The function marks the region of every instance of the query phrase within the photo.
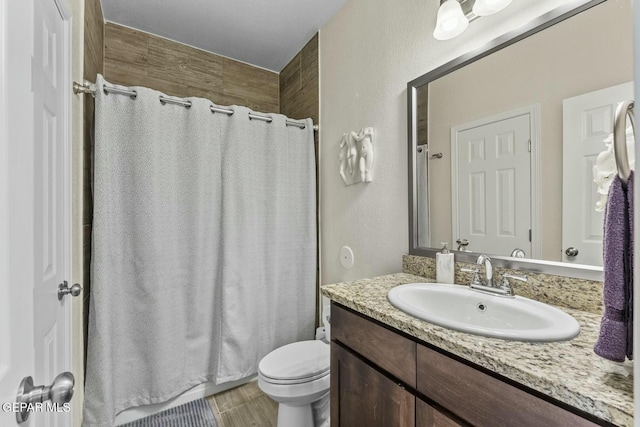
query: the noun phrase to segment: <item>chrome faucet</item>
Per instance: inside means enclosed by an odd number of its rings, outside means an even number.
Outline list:
[[[518,276],[507,274],[503,274],[503,282],[499,285],[495,285],[493,278],[493,269],[490,258],[483,254],[478,257],[476,264],[479,266],[485,265],[485,280],[480,279],[480,267],[469,269],[464,267],[460,270],[474,273],[469,288],[478,291],[495,295],[510,297],[514,297],[514,291],[510,284],[508,279],[514,279],[526,282],[528,277],[524,276]]]
[[[489,287],[494,287],[493,276],[493,270],[491,260],[487,255],[481,254],[477,259],[476,264],[482,266],[484,263],[485,269],[485,275],[486,279],[482,284]]]

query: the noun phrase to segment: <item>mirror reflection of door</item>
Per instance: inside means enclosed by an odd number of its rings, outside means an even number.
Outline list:
[[[599,199],[592,171],[598,154],[607,148],[603,141],[612,133],[614,116],[618,102],[633,98],[634,82],[629,82],[573,97],[563,100],[563,156],[562,239],[562,261],[597,266],[602,266],[603,218],[603,212],[596,211],[596,203]]]
[[[469,242],[468,250],[481,252],[483,248],[491,248],[491,253],[509,257],[517,248],[524,252],[526,257],[532,257],[531,220],[532,216],[531,165],[531,113],[508,112],[452,128],[452,205],[453,241],[466,238]]]
[[[563,154],[563,100],[633,80],[633,13],[630,1],[605,1],[520,41],[460,67],[458,63],[431,75],[427,74],[415,80],[413,90],[408,91],[415,106],[410,134],[418,145],[428,144],[430,153],[443,153],[440,159],[428,158],[428,183],[421,179],[415,189],[428,188],[428,194],[420,192],[412,201],[412,232],[429,230],[425,237],[421,232],[414,241],[420,245],[409,250],[414,254],[425,248],[438,249],[441,241],[449,241],[454,249],[458,247],[455,243],[459,236],[452,221],[453,187],[450,179],[452,175],[451,130],[455,126],[533,104],[537,106],[531,129],[535,142],[532,148],[532,198],[536,203],[531,211],[532,247],[525,257],[546,262],[570,262],[574,265],[601,265],[601,250],[593,263],[586,259],[568,260],[564,252],[571,246],[578,247],[579,255],[586,251],[581,244],[563,243],[563,223],[573,225],[586,211],[585,205],[573,202],[564,202],[581,210],[577,213],[563,216],[563,194],[576,197],[583,181],[591,185],[591,169],[584,164],[563,179],[563,158],[572,157]],[[480,246],[477,238],[468,237],[472,252],[500,256],[509,255],[515,247],[497,250],[490,246]],[[617,102],[632,96],[622,96],[611,102]],[[596,228],[601,231],[601,222]]]

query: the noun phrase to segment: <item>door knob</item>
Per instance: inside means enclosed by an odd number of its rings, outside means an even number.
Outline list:
[[[526,256],[526,255],[525,251],[519,248],[515,248],[510,255],[510,257],[521,258],[525,258]]]
[[[34,386],[32,377],[28,376],[23,379],[19,387],[16,400],[20,410],[16,414],[16,419],[19,424],[24,423],[30,416],[29,405],[43,402],[51,400],[53,404],[61,405],[70,401],[73,395],[75,380],[73,375],[69,372],[64,372],[56,377],[50,386]]]
[[[74,297],[78,296],[81,292],[82,291],[82,287],[78,284],[74,284],[71,288],[68,287],[68,283],[69,282],[65,281],[63,283],[59,284],[58,291],[58,299],[61,300],[65,295],[70,294]]]
[[[576,248],[572,247],[568,247],[565,251],[565,254],[569,257],[574,257],[578,255],[579,254],[579,250]]]

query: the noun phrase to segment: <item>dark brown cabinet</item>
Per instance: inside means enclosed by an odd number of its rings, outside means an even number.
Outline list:
[[[578,411],[565,409],[552,400],[486,371],[423,342],[404,335],[369,318],[333,303],[331,315],[331,427],[402,427],[409,426],[432,427],[483,426],[499,427],[526,426],[565,427],[584,427],[609,424],[603,421],[596,424]]]
[[[417,387],[418,391],[473,425],[499,427],[522,426],[563,426],[579,427],[596,425],[588,420],[481,371],[473,367],[458,361],[440,352],[422,345],[418,345],[417,354]]]
[[[416,397],[361,360],[354,354],[338,345],[332,345],[331,352],[331,367],[336,370],[331,377],[331,405],[337,409],[331,413],[331,425],[335,427],[342,426],[393,427],[414,427]]]
[[[331,324],[336,326],[331,328],[332,340],[339,342],[361,356],[411,387],[416,387],[416,355],[417,347],[416,343],[388,329],[373,322],[365,317],[334,305],[331,312]]]

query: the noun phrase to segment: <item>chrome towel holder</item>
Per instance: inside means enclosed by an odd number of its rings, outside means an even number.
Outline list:
[[[613,142],[614,155],[617,167],[618,176],[626,187],[631,171],[629,163],[626,136],[627,115],[631,123],[632,131],[635,139],[636,134],[635,129],[634,104],[634,100],[628,100],[620,103],[616,110],[614,123]]]

